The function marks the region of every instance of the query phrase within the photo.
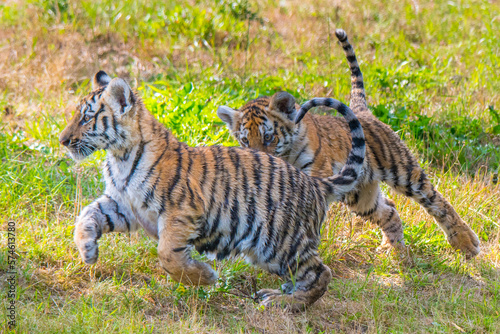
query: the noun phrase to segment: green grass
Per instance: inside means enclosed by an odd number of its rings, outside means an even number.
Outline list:
[[[305,1],[297,5],[268,0],[256,4],[244,1],[137,1],[120,3],[115,1],[30,0],[0,3],[0,65],[4,73],[0,78],[0,245],[7,250],[7,220],[16,221],[18,332],[40,333],[181,332],[295,332],[320,333],[341,332],[446,333],[450,332],[493,333],[500,329],[500,187],[497,183],[500,160],[499,73],[500,41],[497,26],[500,8],[496,2],[404,1],[389,5],[358,0],[332,7],[330,1]],[[383,188],[394,200],[404,224],[409,257],[375,251],[382,237],[378,228],[353,216],[340,205],[334,205],[322,232],[321,256],[335,273],[327,294],[306,312],[294,315],[279,309],[263,310],[248,297],[260,287],[278,287],[281,280],[239,261],[214,262],[221,278],[216,286],[196,289],[173,283],[158,266],[155,242],[142,233],[131,235],[104,235],[100,242],[100,257],[97,265],[87,266],[81,261],[71,238],[76,213],[104,191],[99,169],[104,155],[101,151],[77,166],[58,144],[58,136],[78,99],[90,89],[89,79],[98,68],[128,78],[141,95],[149,110],[188,145],[236,145],[214,113],[220,104],[238,107],[248,100],[285,89],[302,101],[313,96],[331,96],[347,102],[350,88],[349,74],[342,50],[327,33],[337,27],[345,28],[356,50],[364,76],[369,102],[374,114],[398,132],[426,168],[434,184],[478,234],[484,247],[481,256],[468,262],[451,250],[442,233],[418,205]],[[5,274],[8,269],[6,252],[0,252],[1,304],[7,306]],[[6,319],[2,314],[0,325],[6,330]]]

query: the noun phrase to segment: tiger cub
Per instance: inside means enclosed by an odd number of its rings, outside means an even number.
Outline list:
[[[323,264],[318,254],[321,224],[332,201],[337,201],[355,188],[365,156],[365,143],[362,129],[355,115],[347,106],[331,98],[326,102],[341,113],[349,124],[352,143],[348,161],[338,174],[322,178],[309,176],[286,162],[271,155],[254,150],[232,147],[190,147],[176,139],[145,107],[142,101],[122,78],[112,79],[101,70],[94,77],[95,90],[83,98],[73,117],[60,136],[60,143],[68,148],[74,160],[81,160],[97,150],[107,150],[107,155],[103,170],[106,187],[103,195],[82,210],[75,224],[74,240],[84,261],[90,265],[98,260],[98,240],[103,233],[136,231],[140,226],[152,237],[158,240],[158,253],[160,264],[174,280],[187,284],[201,285],[214,284],[217,280],[217,275],[210,265],[194,260],[190,254],[193,246],[198,252],[212,254],[218,259],[243,255],[248,262],[287,279],[281,290],[260,290],[257,295],[265,306],[275,303],[282,303],[296,310],[313,303],[324,294],[331,278],[330,269]],[[287,93],[275,94],[273,103],[297,114]]]
[[[453,247],[462,251],[468,259],[480,253],[478,237],[460,217],[451,205],[433,186],[416,159],[400,138],[391,128],[374,117],[367,106],[362,74],[358,65],[354,51],[348,40],[345,31],[338,29],[336,34],[345,52],[351,72],[352,89],[351,94],[351,107],[361,123],[366,137],[366,157],[361,178],[357,187],[342,199],[355,214],[377,224],[382,230],[383,238],[381,248],[395,247],[404,249],[403,230],[401,220],[393,202],[382,194],[379,187],[379,182],[385,182],[397,192],[411,198],[422,205],[435,219],[446,235],[449,242]],[[309,175],[320,177],[324,177],[340,170],[348,160],[348,154],[351,147],[347,123],[338,117],[314,115],[302,113],[296,114],[293,110],[294,99],[290,96],[288,104],[276,104],[274,98],[263,97],[250,101],[239,110],[224,106],[219,107],[217,113],[220,119],[226,123],[229,129],[241,146],[252,148],[280,157]]]

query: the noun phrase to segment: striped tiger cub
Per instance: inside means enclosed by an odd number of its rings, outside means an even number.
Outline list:
[[[280,290],[261,290],[256,295],[265,306],[280,302],[296,310],[313,303],[324,294],[331,279],[330,269],[322,263],[317,251],[320,240],[320,229],[330,202],[339,200],[354,189],[361,174],[365,153],[365,144],[363,131],[354,113],[345,105],[336,100],[318,101],[336,109],[346,118],[352,138],[352,145],[347,162],[339,173],[322,178],[309,176],[282,160],[262,152],[234,147],[191,147],[181,142],[150,114],[139,97],[122,78],[112,78],[100,70],[94,77],[95,89],[82,100],[73,117],[60,135],[60,143],[68,148],[74,160],[81,160],[97,150],[107,150],[103,171],[106,187],[103,195],[82,210],[75,223],[74,241],[84,261],[90,265],[98,260],[98,240],[103,233],[136,231],[140,226],[152,237],[158,240],[159,263],[175,281],[196,285],[214,284],[217,280],[217,275],[210,265],[194,260],[190,255],[192,248],[220,259],[242,255],[252,264],[285,278],[286,282]],[[297,112],[293,97],[286,93],[275,94],[273,101],[293,117]],[[306,104],[304,108],[310,108],[313,104]]]
[[[374,117],[367,106],[363,78],[353,49],[347,38],[346,32],[340,29],[335,32],[345,52],[351,72],[351,95],[350,106],[357,116],[364,130],[366,138],[366,157],[361,178],[357,187],[344,198],[343,202],[359,216],[375,223],[382,229],[383,239],[380,249],[386,249],[390,247],[405,248],[402,223],[393,201],[383,195],[379,187],[379,182],[385,182],[397,192],[411,198],[424,207],[429,214],[433,216],[446,235],[449,242],[454,248],[462,251],[468,259],[480,253],[478,237],[460,217],[449,202],[436,190],[414,156],[395,132],[391,128]],[[247,103],[239,111],[225,106],[220,106],[217,112],[220,119],[226,123],[229,129],[241,146],[252,148],[274,155],[283,159],[308,174],[317,177],[325,177],[339,171],[346,163],[351,147],[348,124],[342,119],[337,117],[306,114],[302,112],[291,117],[291,112],[274,102],[274,97],[260,97]]]

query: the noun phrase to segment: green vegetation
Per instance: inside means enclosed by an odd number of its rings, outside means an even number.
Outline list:
[[[150,1],[31,0],[0,3],[0,211],[2,251],[7,249],[7,221],[15,221],[18,280],[17,299],[17,332],[120,332],[311,332],[407,332],[496,332],[500,326],[500,186],[497,181],[500,164],[500,36],[497,29],[500,12],[499,3],[479,1],[402,1],[389,4],[357,0],[352,2],[306,1],[292,4],[281,1]],[[396,254],[375,251],[382,238],[377,227],[359,220],[340,205],[334,205],[323,231],[322,256],[336,274],[328,292],[318,303],[300,315],[277,309],[263,310],[249,298],[256,288],[279,286],[280,280],[239,260],[216,263],[221,281],[214,287],[195,289],[172,282],[158,266],[155,242],[142,233],[131,235],[104,235],[100,242],[100,257],[97,265],[84,266],[72,241],[73,224],[78,211],[103,192],[99,167],[104,155],[101,151],[77,166],[58,144],[58,136],[79,98],[90,90],[89,79],[99,69],[127,78],[140,93],[148,109],[181,139],[192,145],[236,145],[214,112],[221,103],[237,108],[250,99],[285,89],[302,101],[313,96],[331,96],[348,102],[351,81],[342,49],[337,44],[332,31],[339,26],[346,30],[355,48],[364,76],[369,102],[374,114],[400,134],[431,175],[433,182],[480,237],[484,249],[478,258],[468,262],[451,250],[442,234],[420,206],[387,190],[404,221],[409,257],[403,260]],[[7,252],[0,252],[0,278],[2,309],[7,305],[6,290]],[[3,310],[0,325],[8,330]]]

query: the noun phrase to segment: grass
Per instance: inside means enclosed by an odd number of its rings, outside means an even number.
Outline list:
[[[497,28],[500,12],[499,3],[479,1],[403,1],[392,4],[357,0],[351,2],[305,1],[298,3],[271,1],[143,1],[14,0],[0,4],[0,211],[2,249],[7,250],[7,221],[16,221],[17,284],[17,332],[41,333],[180,332],[298,332],[489,333],[500,329],[500,187],[497,183],[500,161],[500,88],[499,71],[500,44]],[[131,235],[104,235],[100,242],[99,264],[84,266],[71,239],[75,215],[103,191],[99,167],[104,155],[100,152],[78,166],[67,157],[57,138],[79,98],[90,89],[89,78],[99,69],[127,78],[143,97],[148,109],[181,139],[192,145],[236,145],[214,112],[222,104],[238,107],[249,99],[286,89],[302,101],[313,96],[331,96],[347,102],[351,84],[344,56],[332,33],[335,27],[344,27],[355,47],[364,74],[369,102],[375,115],[398,132],[426,168],[436,186],[480,236],[483,253],[470,262],[453,252],[431,218],[414,202],[383,189],[395,202],[402,218],[411,261],[404,261],[394,254],[375,251],[381,240],[380,230],[350,214],[342,205],[334,205],[322,232],[321,256],[335,273],[327,295],[304,313],[294,315],[279,309],[263,310],[249,298],[256,288],[280,286],[279,279],[237,260],[216,263],[221,278],[215,287],[195,289],[172,282],[158,266],[155,243],[143,233]],[[4,311],[7,304],[6,292],[7,252],[0,252],[1,299]],[[3,330],[8,331],[5,315],[0,321]]]

